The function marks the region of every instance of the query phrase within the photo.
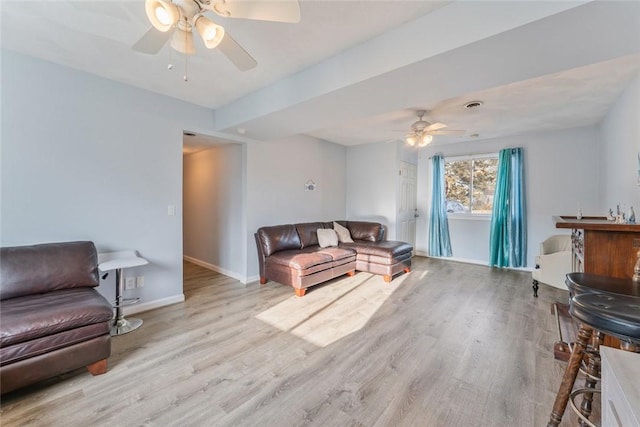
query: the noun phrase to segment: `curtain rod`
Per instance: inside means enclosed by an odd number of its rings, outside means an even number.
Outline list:
[[[446,156],[443,154],[439,154],[445,157],[464,157],[483,156],[493,154],[499,154],[499,152],[503,149],[498,149],[500,150],[494,151],[481,153],[467,154],[458,154],[454,155]],[[510,148],[504,148],[507,149],[514,150],[518,147],[512,147]],[[432,159],[434,157],[429,155],[428,159]],[[434,154],[438,156],[438,153]]]
[[[494,151],[482,153],[466,154],[458,154],[454,155],[446,156],[443,154],[439,154],[444,157],[467,157],[480,156],[493,154],[497,154],[499,151],[498,149],[498,152]],[[428,159],[432,159],[434,157],[429,155]],[[438,154],[434,154],[437,155],[439,155]]]

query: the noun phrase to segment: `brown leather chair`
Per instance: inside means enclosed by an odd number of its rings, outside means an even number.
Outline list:
[[[93,243],[84,241],[0,248],[0,385],[2,394],[84,366],[94,375],[105,373],[111,346],[109,330],[113,312],[111,304],[94,289],[99,283],[96,248]]]

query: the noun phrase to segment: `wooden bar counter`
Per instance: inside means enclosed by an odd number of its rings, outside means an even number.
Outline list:
[[[565,228],[572,229],[572,270],[576,272],[582,272],[614,277],[632,279],[634,271],[634,267],[638,257],[637,253],[640,248],[640,224],[617,224],[602,217],[583,217],[579,220],[574,216],[554,216],[556,228]]]
[[[588,273],[625,279],[632,279],[640,248],[640,224],[618,224],[603,217],[586,216],[579,220],[574,216],[553,216],[556,228],[567,228],[572,230],[572,271]],[[568,360],[569,354],[567,343],[559,341],[555,344],[554,349],[555,358],[561,360]],[[613,337],[605,336],[604,344],[611,347],[619,347],[619,341]],[[567,304],[556,304],[561,315],[569,316]]]

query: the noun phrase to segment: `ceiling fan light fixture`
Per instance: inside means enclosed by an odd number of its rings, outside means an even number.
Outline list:
[[[225,31],[223,27],[216,24],[202,15],[197,15],[194,19],[194,24],[204,43],[208,49],[212,49],[216,48],[225,36]]]
[[[191,55],[195,54],[195,49],[193,41],[193,36],[191,31],[186,31],[180,28],[176,28],[171,40],[171,47],[177,51],[186,55]]]
[[[162,32],[167,32],[177,23],[180,13],[177,7],[169,1],[165,0],[146,0],[145,5],[145,9],[147,16],[153,27]]]
[[[418,139],[416,135],[407,135],[405,139],[405,141],[408,145],[413,147],[418,141]]]
[[[433,136],[429,134],[425,134],[420,137],[418,146],[420,147],[424,147],[431,143],[433,139]]]

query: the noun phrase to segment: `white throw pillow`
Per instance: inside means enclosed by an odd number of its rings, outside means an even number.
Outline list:
[[[333,246],[338,246],[338,237],[336,233],[333,229],[317,229],[317,234],[319,245],[322,248]]]
[[[337,235],[339,242],[346,243],[352,243],[354,242],[351,237],[349,230],[343,226],[334,221],[333,224],[334,229],[337,234]]]

